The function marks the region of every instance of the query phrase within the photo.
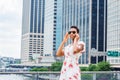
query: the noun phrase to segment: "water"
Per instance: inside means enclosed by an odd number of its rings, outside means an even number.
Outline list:
[[[33,80],[29,77],[26,77],[22,75],[10,74],[0,74],[0,80]]]

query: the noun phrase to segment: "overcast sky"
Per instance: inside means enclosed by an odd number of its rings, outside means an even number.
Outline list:
[[[16,58],[20,58],[21,42],[21,33],[22,25],[21,27],[22,23],[22,0],[0,0],[0,56],[12,57]]]

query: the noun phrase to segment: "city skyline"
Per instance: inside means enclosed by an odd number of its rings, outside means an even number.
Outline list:
[[[8,56],[16,58],[20,58],[21,53],[20,48],[21,50],[20,46],[21,48],[21,34],[22,30],[21,32],[22,24],[21,26],[22,22],[22,0],[8,0],[6,4],[6,1],[2,0],[1,0],[0,7],[0,12],[1,10],[0,17],[0,38],[1,36],[0,41],[0,56]]]
[[[0,3],[0,56],[1,56],[9,57],[20,58],[20,51],[21,53],[20,49],[21,45],[20,47],[21,43],[21,30],[22,26],[21,28],[22,18],[22,0],[1,0]]]

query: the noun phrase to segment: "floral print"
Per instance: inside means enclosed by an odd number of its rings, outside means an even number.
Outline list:
[[[63,65],[61,71],[61,72],[59,80],[81,80],[80,69],[78,64],[78,60],[81,55],[81,53],[85,51],[85,47],[84,46],[84,50],[76,54],[73,53],[73,46],[74,45],[70,44],[69,45],[65,47],[64,51],[65,59],[63,63]],[[84,44],[84,42],[80,41],[78,42],[78,46],[79,48],[79,44]]]

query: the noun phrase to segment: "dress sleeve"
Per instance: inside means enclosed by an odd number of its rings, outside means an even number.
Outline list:
[[[85,43],[83,41],[79,41],[78,44],[79,47],[81,43],[83,46],[84,44],[84,49],[81,51],[79,52],[85,52]]]

